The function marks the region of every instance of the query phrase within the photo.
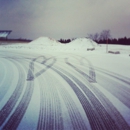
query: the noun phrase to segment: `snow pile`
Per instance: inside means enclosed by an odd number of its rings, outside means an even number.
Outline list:
[[[82,50],[86,51],[91,50],[95,50],[95,47],[97,47],[97,43],[90,39],[84,38],[78,38],[73,41],[65,45],[66,47],[65,46],[66,50],[72,50],[70,51],[74,50],[81,51]]]
[[[63,52],[68,51],[80,51],[95,50],[95,48],[97,45],[97,43],[96,43],[90,39],[84,38],[78,38],[71,42],[66,44],[62,44],[59,42],[53,39],[46,37],[41,37],[29,43],[29,46],[33,49],[41,49],[45,51],[58,51],[62,52],[63,50]]]
[[[97,45],[97,43],[96,43],[90,39],[84,38],[78,38],[69,43],[65,44],[61,44],[61,43],[53,39],[46,37],[39,37],[39,38],[33,41],[28,44],[19,44],[11,45],[3,46],[6,50],[7,48],[11,49],[9,48],[14,49],[24,49],[40,51],[39,50],[46,52],[45,51],[49,52],[47,51],[51,51],[51,52],[53,51],[64,52],[68,51],[66,52],[71,51],[87,51],[91,50],[89,51],[95,50],[95,48]]]
[[[29,44],[36,45],[49,46],[53,46],[61,43],[59,43],[59,42],[53,39],[46,37],[39,37],[39,38],[29,43]]]
[[[97,45],[97,43],[90,39],[84,38],[79,38],[77,39],[76,39],[69,44],[70,45],[74,46],[75,44],[75,46],[86,47],[96,47]]]

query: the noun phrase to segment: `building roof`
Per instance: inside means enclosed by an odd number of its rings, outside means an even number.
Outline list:
[[[13,31],[11,30],[0,30],[0,38],[7,38],[7,36]]]

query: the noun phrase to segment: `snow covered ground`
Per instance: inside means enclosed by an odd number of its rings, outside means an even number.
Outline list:
[[[74,130],[130,130],[130,58],[130,46],[116,45],[108,45],[108,50],[115,52],[119,50],[120,54],[106,53],[106,44],[99,45],[89,39],[83,38],[76,39],[68,44],[62,44],[53,39],[46,37],[41,37],[27,44],[4,45],[0,46],[0,129],[13,130]]]

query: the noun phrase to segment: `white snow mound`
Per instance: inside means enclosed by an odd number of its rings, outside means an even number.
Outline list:
[[[51,46],[61,44],[59,42],[51,38],[47,37],[39,37],[38,39],[34,40],[28,44],[38,45],[49,46]]]
[[[82,47],[96,47],[97,45],[97,43],[90,39],[84,38],[80,38],[76,39],[68,44],[68,45],[72,46],[70,45],[74,46],[74,45]]]
[[[28,44],[19,44],[9,45],[3,46],[3,48],[20,49],[24,49],[40,51],[40,50],[45,52],[52,51],[50,52],[55,51],[64,52],[68,51],[66,52],[81,51],[79,52],[86,51],[92,51],[97,49],[98,45],[97,43],[90,39],[86,38],[78,38],[69,43],[65,44],[61,44],[61,43],[55,40],[48,37],[39,37],[39,38],[33,41]]]
[[[95,46],[96,47],[99,45],[97,43],[90,39],[86,38],[78,38],[69,43],[65,45],[66,50],[73,50],[82,51],[80,50],[84,51],[82,50],[86,51],[91,50],[95,50]]]

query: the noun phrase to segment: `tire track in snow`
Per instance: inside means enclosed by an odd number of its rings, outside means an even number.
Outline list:
[[[40,85],[40,108],[39,119],[38,123],[37,130],[43,130],[41,129],[48,130],[54,130],[54,129],[58,130],[62,130],[63,128],[63,122],[62,120],[60,104],[57,92],[58,91],[53,89],[53,85],[51,86],[47,85],[49,86],[43,86],[45,85],[41,82],[39,83]],[[48,88],[45,88],[46,87]]]
[[[130,96],[129,94],[130,88],[125,86],[126,85],[120,84],[116,81],[117,80],[122,82],[128,85],[130,85],[130,78],[125,77],[121,75],[111,72],[107,70],[102,69],[98,67],[95,67],[97,71],[105,75],[105,76],[109,76],[106,78],[104,76],[100,76],[101,78],[101,80],[99,81],[102,81],[104,78],[104,82],[105,80],[107,84],[108,80],[109,80],[109,84],[112,84],[107,87],[108,86],[104,84],[103,86],[112,94],[115,96],[123,103],[129,108],[130,108],[130,102],[129,104]],[[110,77],[114,78],[110,80],[109,77]],[[84,65],[83,63],[80,64]],[[113,79],[117,79],[115,80]],[[101,83],[102,83],[102,82],[99,82]],[[117,86],[118,84],[118,88]]]
[[[59,88],[59,90],[61,94],[61,96],[68,110],[69,115],[73,126],[73,129],[77,129],[81,130],[79,129],[83,130],[87,130],[87,127],[86,127],[82,118],[80,114],[78,109],[77,108],[77,107],[72,98],[69,94],[65,89],[63,86],[60,90]]]
[[[130,102],[129,104],[130,98],[130,94],[129,96],[130,89],[130,88],[129,88],[124,85],[120,84],[116,81],[117,80],[122,82],[128,85],[130,85],[130,81],[129,81],[130,79],[126,77],[122,77],[124,76],[108,71],[103,69],[101,69],[97,67],[96,66],[96,70],[101,73],[105,75],[106,76],[108,77],[106,79],[104,76],[100,76],[101,78],[100,83],[104,86],[106,90],[110,92],[110,93],[116,97],[124,104],[129,108],[130,108]],[[107,82],[105,83],[109,83],[109,86],[105,85],[104,83],[102,84],[102,80],[105,81]],[[81,64],[82,65],[84,65],[82,61]],[[108,78],[110,77],[114,78],[112,79]],[[86,61],[90,61],[88,60],[85,58]],[[117,79],[115,80],[113,79]]]
[[[89,70],[89,81],[94,83],[95,81],[96,83],[96,75],[95,70],[93,66],[89,60],[84,57],[78,56],[81,58],[80,62],[81,66],[83,64],[83,60],[86,60],[88,64]]]
[[[2,100],[10,88],[11,85],[10,85],[12,81],[13,75],[10,74],[12,73],[8,73],[12,70],[11,64],[10,67],[7,68],[7,66],[5,64],[6,68],[4,66],[5,71],[3,72],[6,72],[3,76],[2,80],[1,78],[0,89],[0,102]],[[5,63],[10,64],[10,62],[7,62]],[[5,80],[8,79],[8,82]]]
[[[27,86],[24,94],[21,101],[20,102],[14,113],[13,113],[8,121],[3,128],[5,130],[9,130],[9,129],[13,130],[17,129],[18,126],[21,120],[25,113],[31,99],[31,98],[33,91],[33,81],[31,81],[27,83]]]
[[[54,68],[52,69],[57,72],[61,77],[63,77],[64,80],[71,86],[73,90],[76,94],[83,107],[88,118],[91,126],[93,130],[103,130],[105,128],[102,122],[98,117],[100,115],[96,115],[98,114],[92,109],[94,109],[94,105],[93,107],[90,102],[89,102],[84,94],[76,85],[72,80],[58,70]],[[78,124],[80,120],[78,117],[78,119],[74,118],[71,118],[72,122],[75,121],[75,123],[73,123],[73,126],[76,130],[76,128],[79,129],[82,127],[78,126],[80,127],[75,127],[76,125],[74,124]],[[57,67],[58,69],[60,68],[58,67]],[[72,109],[71,111],[73,112]],[[73,117],[73,116],[69,116],[72,117]],[[75,114],[76,114],[75,112],[74,116]],[[63,73],[63,70],[62,71]],[[74,120],[75,119],[77,120]]]
[[[54,60],[50,63],[49,64],[46,68],[41,70],[35,74],[35,78],[36,78],[46,71],[46,70],[50,68],[56,63],[56,59],[52,57],[46,59],[40,64],[45,64],[46,63],[50,60]]]
[[[99,99],[103,105],[104,107],[112,118],[114,119],[116,125],[119,126],[119,130],[129,130],[130,128],[130,127],[120,113],[109,100],[107,97],[106,99],[106,97],[100,90],[95,87],[96,86],[91,85],[91,89]]]
[[[9,99],[2,109],[0,111],[0,127],[2,125],[11,112],[16,104],[23,90],[24,81],[25,77],[23,73],[21,72],[23,71],[21,67],[20,68],[20,64],[19,66],[15,61],[15,64],[17,67],[19,71],[19,77],[17,85],[14,91]],[[14,62],[13,60],[12,62]]]
[[[60,112],[58,108],[55,108],[55,104],[53,104],[52,100],[51,102],[51,97],[49,101],[48,98],[45,97],[49,95],[43,96],[43,92],[45,95],[45,92],[41,89],[43,89],[43,85],[40,85],[40,103],[41,101],[40,110],[39,119],[37,129],[48,129],[46,130],[50,129],[49,130],[56,128],[54,129],[60,129],[62,130],[62,125],[61,121],[62,122],[60,114],[57,114]],[[49,69],[56,61],[55,59],[51,57],[49,58],[47,58],[43,56],[39,56],[39,57],[33,59],[33,63],[34,61],[33,65],[34,66],[34,63],[41,64],[47,63],[48,61],[51,62],[48,60],[52,60],[52,62],[47,65],[49,66],[45,68],[45,67],[38,72],[34,74],[33,73],[34,77],[33,79],[37,78],[39,76]],[[40,63],[39,58],[43,58],[44,60],[42,63],[41,61]],[[45,99],[47,100],[45,104],[43,105]],[[54,107],[56,111],[54,113],[53,109]],[[29,74],[31,70],[32,71],[30,68],[29,72]],[[43,108],[46,106],[48,108]],[[54,100],[56,95],[53,98]],[[60,116],[60,120],[58,119]],[[34,67],[33,67],[32,68],[34,69]],[[31,65],[32,67],[32,63]],[[29,77],[31,77],[30,75]],[[50,115],[52,116],[49,116]]]
[[[126,77],[123,76],[113,72],[106,70],[96,67],[96,69],[97,71],[106,75],[113,78],[114,79],[115,79],[124,83],[125,83],[127,86],[128,84],[130,89],[130,78]],[[127,89],[128,87],[124,86],[127,91],[129,91],[129,89]]]
[[[118,80],[125,83],[126,84],[130,85],[130,78],[126,77],[123,76],[113,72],[103,69],[99,68],[100,67],[95,67],[97,71],[98,71],[105,74]]]
[[[118,130],[119,128],[115,123],[113,119],[110,116],[102,105],[92,92],[86,87],[88,86],[86,86],[75,77],[69,73],[62,69],[58,67],[60,71],[64,73],[75,81],[85,94],[85,95],[73,84],[75,83],[70,84],[70,85],[76,94],[80,101],[90,122],[90,124],[93,130],[98,129],[103,130],[101,129],[105,130],[104,129],[110,130],[108,129],[114,130]]]
[[[130,128],[126,121],[124,119],[121,115],[113,105],[106,97],[102,92],[93,85],[88,82],[87,84],[88,84],[89,87],[90,85],[89,89],[97,96],[99,100],[103,105],[104,107],[112,118],[114,119],[116,125],[119,126],[119,130],[124,130],[122,129],[127,130],[129,130]],[[84,75],[86,80],[86,76],[88,79],[88,75],[82,71],[80,70],[76,67],[70,63],[66,60],[66,63],[71,67],[81,74],[81,76],[82,74],[84,78]]]
[[[94,83],[96,83],[96,75],[95,70],[93,66],[89,60],[84,57],[83,57],[79,55],[70,54],[77,60],[78,59],[77,56],[82,59],[79,60],[81,61],[79,61],[81,65],[85,64],[83,62],[83,60],[87,61],[89,71],[89,75],[86,76],[86,78],[87,78],[89,82]],[[67,62],[68,58],[65,58],[65,61],[67,64],[66,60]],[[74,65],[73,67],[75,67]],[[87,67],[86,65],[85,67]],[[76,69],[78,68],[74,68]],[[68,64],[69,64],[69,63],[68,62]],[[71,65],[72,65],[72,64],[71,63]],[[77,70],[77,71],[78,71],[79,70]]]
[[[10,129],[14,130],[17,129],[18,126],[26,111],[31,99],[33,93],[34,85],[33,81],[29,81],[28,80],[27,85],[25,89],[25,91],[22,98],[14,112],[11,116],[9,120],[7,122],[3,128],[4,130],[8,130]],[[33,70],[33,67],[30,69]],[[32,60],[30,63],[30,65],[32,61],[33,62]]]
[[[46,59],[46,57],[44,56],[41,56],[34,58],[30,64],[29,65],[30,67],[28,68],[30,68],[28,72],[27,78],[28,82],[29,80],[33,80],[38,77],[48,69],[52,66],[53,66],[56,61],[56,59],[52,57]],[[34,63],[36,62],[40,64],[43,64],[50,60],[51,59],[53,59],[53,62],[48,65],[49,66],[45,68],[40,70],[40,71],[34,74],[33,75],[34,67]],[[40,58],[43,58],[45,60],[41,62],[36,61]]]
[[[105,74],[106,75],[100,75],[99,73],[98,79],[99,85],[100,83],[103,87],[104,85],[104,88],[108,91],[114,96],[118,99],[125,105],[129,108],[130,108],[130,102],[129,104],[130,98],[130,94],[129,96],[130,89],[130,88],[129,88],[122,84],[117,82],[116,80],[110,79],[110,77]],[[103,83],[102,81],[103,79]]]
[[[61,109],[58,95],[57,90],[53,88],[53,85],[44,86],[43,81],[43,83],[39,81],[40,91],[40,110],[38,123],[37,130],[43,130],[41,129],[48,130],[55,130],[53,129],[59,130],[63,130],[63,122],[61,114]],[[48,62],[46,61],[52,60],[52,63],[49,63],[49,65],[44,67],[47,67],[41,70],[41,71],[36,74],[36,75],[42,72],[42,73],[46,71],[47,69],[51,68],[51,67],[56,61],[56,59],[52,58],[46,58],[48,59],[44,58],[46,59],[42,62],[40,63],[44,65],[46,63]],[[47,75],[45,78],[47,79]],[[49,81],[48,79],[47,81]]]
[[[3,83],[6,76],[7,71],[4,64],[0,58],[0,67],[1,65],[0,70],[0,82],[1,80],[0,85],[0,90],[1,92],[1,88]]]
[[[126,84],[130,85],[130,78],[126,77],[123,76],[116,73],[112,72],[108,70],[102,69],[98,67],[95,67],[96,70],[107,75],[116,79],[125,83]],[[81,59],[80,64],[84,66],[85,66],[83,62],[83,58],[84,59],[89,63],[89,66],[92,66],[91,62],[87,59],[83,57],[81,57]]]
[[[82,118],[80,113],[79,112],[79,111],[76,106],[76,105],[72,99],[70,95],[69,97],[69,94],[64,92],[63,90],[60,90],[62,94],[61,95],[68,110],[69,115],[73,126],[73,129],[83,130],[87,130],[87,128]],[[50,68],[53,70],[58,74],[65,80],[68,82],[66,83],[69,83],[70,86],[69,80],[71,83],[72,81],[64,75],[59,71],[53,67]],[[48,65],[43,64],[46,66]]]

